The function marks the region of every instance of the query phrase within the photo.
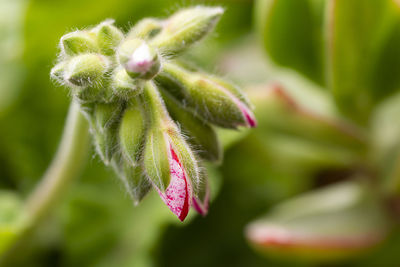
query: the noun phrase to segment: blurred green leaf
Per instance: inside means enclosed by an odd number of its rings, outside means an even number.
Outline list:
[[[270,58],[278,64],[287,67],[295,69],[310,79],[319,84],[324,84],[323,37],[322,29],[323,21],[323,0],[298,0],[294,1],[282,0],[257,0],[255,8],[255,17],[258,30],[261,35],[264,46]]]
[[[302,260],[313,262],[321,262],[347,259],[366,252],[383,241],[387,234],[389,225],[383,208],[375,197],[368,193],[367,188],[354,182],[346,182],[318,190],[295,198],[278,205],[268,216],[250,224],[246,231],[247,237],[257,250],[264,253],[291,261]]]
[[[5,110],[15,99],[19,93],[24,75],[21,60],[24,45],[23,34],[23,21],[25,10],[27,0],[2,0],[0,3],[0,97],[0,116],[2,116]]]
[[[266,146],[264,150],[269,152],[276,163],[280,157],[283,167],[286,161],[296,160],[303,170],[306,166],[314,165],[317,169],[326,166],[349,166],[356,163],[363,157],[367,147],[367,140],[364,132],[353,125],[337,118],[333,118],[322,115],[309,109],[295,99],[280,86],[276,84],[261,86],[248,90],[249,95],[256,107],[255,111],[259,124],[258,128],[254,131],[258,134],[260,142]]]
[[[6,251],[13,242],[17,236],[20,230],[23,225],[23,219],[22,206],[23,204],[20,198],[14,192],[2,190],[0,192],[0,255]]]
[[[381,98],[396,89],[397,85],[393,88],[393,79],[386,80],[387,76],[380,75],[381,71],[385,71],[380,69],[384,64],[384,69],[391,69],[397,65],[390,65],[390,61],[380,62],[377,66],[378,56],[382,54],[380,61],[384,59],[386,53],[385,46],[390,45],[392,37],[388,34],[394,31],[393,24],[398,18],[396,7],[393,0],[376,1],[372,0],[357,0],[351,1],[340,0],[327,3],[326,31],[327,39],[326,49],[327,53],[328,86],[331,90],[336,100],[337,105],[349,116],[362,121],[369,116],[373,105]],[[389,70],[386,75],[391,75],[393,70]],[[386,87],[391,84],[391,88]]]

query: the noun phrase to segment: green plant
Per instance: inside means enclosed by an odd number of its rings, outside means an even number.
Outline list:
[[[11,224],[20,227],[9,235],[7,228],[0,232],[4,237],[9,236],[10,241],[4,242],[0,248],[6,253],[2,263],[6,264],[9,256],[19,249],[28,235],[43,219],[66,188],[67,183],[77,176],[86,156],[90,131],[98,154],[104,163],[113,167],[125,186],[134,203],[138,204],[151,188],[155,188],[164,202],[182,222],[192,205],[202,216],[207,214],[210,195],[207,174],[201,163],[202,159],[215,162],[221,162],[222,152],[213,125],[226,128],[255,127],[256,123],[250,103],[235,85],[218,77],[203,72],[176,57],[211,32],[224,10],[219,7],[197,6],[180,10],[165,20],[149,18],[141,20],[126,34],[113,25],[113,20],[107,20],[92,28],[68,33],[61,38],[58,62],[51,72],[51,78],[69,89],[73,99],[60,148],[52,164],[36,189],[31,195],[22,209],[22,214],[4,214],[4,226],[10,220],[23,222]],[[11,198],[10,203],[21,204]]]

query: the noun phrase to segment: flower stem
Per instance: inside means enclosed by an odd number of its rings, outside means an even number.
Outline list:
[[[89,134],[88,123],[80,111],[78,103],[73,101],[70,106],[61,141],[59,147],[53,160],[38,185],[28,197],[24,209],[25,223],[14,243],[6,253],[0,260],[0,266],[6,262],[13,261],[15,257],[22,248],[27,238],[30,234],[40,223],[52,209],[56,205],[58,200],[63,196],[66,191],[68,184],[79,175],[86,160],[89,149]]]
[[[84,164],[88,153],[89,136],[88,123],[80,111],[77,103],[73,101],[70,107],[63,134],[58,150],[51,164],[44,175],[41,181],[36,188],[28,198],[26,205],[26,212],[31,224],[35,225],[43,218],[62,194],[69,182],[79,175]]]

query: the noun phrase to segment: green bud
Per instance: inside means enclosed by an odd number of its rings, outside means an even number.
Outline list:
[[[108,70],[109,64],[108,60],[104,57],[98,54],[83,54],[74,57],[69,61],[65,72],[65,80],[70,84],[74,86],[85,87],[92,85],[95,85],[101,81],[106,71]]]
[[[213,30],[220,17],[224,11],[222,7],[210,7],[196,6],[196,7],[184,9],[174,14],[167,20],[163,29],[153,40],[151,44],[160,49],[163,54],[173,55],[182,51],[201,39]]]
[[[204,159],[211,161],[220,161],[222,157],[222,153],[220,144],[216,133],[212,127],[206,122],[191,111],[182,107],[182,105],[173,97],[167,92],[163,89],[162,94],[166,104],[169,112],[173,119],[179,123],[182,128],[182,131],[188,136],[188,140],[191,145],[196,149],[199,156]]]
[[[120,44],[124,37],[123,33],[116,27],[112,24],[114,24],[114,20],[109,19],[101,23],[92,30],[97,36],[97,42],[101,52],[106,55],[113,55],[115,52],[116,47]]]
[[[142,92],[143,88],[143,81],[137,79],[133,79],[129,76],[124,68],[120,68],[116,70],[112,79],[112,87],[115,94],[119,97],[123,99],[128,100],[136,96]]]
[[[122,157],[117,160],[113,160],[113,166],[115,170],[118,174],[124,185],[127,191],[131,197],[135,205],[138,205],[141,200],[145,197],[152,187],[151,184],[145,176],[142,167],[139,165],[133,165],[124,158]]]
[[[227,128],[237,128],[238,126],[255,127],[256,123],[255,119],[250,107],[248,106],[248,102],[242,94],[234,86],[228,85],[228,83],[217,78],[200,73],[196,73],[190,72],[172,63],[165,63],[162,73],[156,77],[156,80],[162,84],[168,91],[182,101],[185,100],[189,106],[196,110],[198,115],[208,122]]]
[[[121,124],[119,130],[119,135],[120,145],[121,151],[125,159],[132,165],[138,164],[139,160],[138,153],[141,148],[144,137],[145,131],[144,111],[142,105],[138,99],[132,99],[129,104],[124,113],[122,117]]]
[[[127,39],[132,39],[136,38],[145,39],[149,39],[151,38],[159,32],[162,28],[162,21],[152,18],[146,18],[136,23],[135,27],[134,25],[131,29],[127,35]]]
[[[63,54],[67,55],[72,56],[82,53],[98,52],[99,49],[96,42],[96,38],[95,34],[85,31],[77,31],[66,34],[62,37],[60,42],[60,46]]]
[[[154,77],[160,71],[161,65],[157,51],[153,47],[149,46],[146,42],[140,39],[129,39],[122,43],[118,50],[118,56],[120,63],[125,69],[128,74],[133,78],[139,78],[143,79],[148,80]]]
[[[117,148],[118,142],[118,128],[119,122],[124,108],[120,103],[114,104],[99,103],[95,106],[94,113],[94,120],[92,123],[93,127],[92,128],[94,136],[95,141],[96,149],[101,158],[107,166],[109,164],[111,159]]]
[[[59,83],[59,84],[63,84],[65,83],[64,78],[64,74],[67,63],[66,65],[65,61],[62,61],[57,64],[51,69],[51,73],[50,74],[52,79],[53,79]]]

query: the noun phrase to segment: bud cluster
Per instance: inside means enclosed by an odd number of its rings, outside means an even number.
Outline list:
[[[106,20],[93,28],[72,32],[61,37],[59,61],[51,72],[52,78],[69,88],[72,96],[80,104],[82,111],[89,121],[97,152],[105,164],[112,166],[125,185],[134,202],[138,203],[153,186],[165,203],[180,220],[184,220],[191,205],[202,215],[207,214],[209,191],[206,174],[199,166],[201,159],[217,162],[221,160],[221,149],[213,125],[226,128],[255,127],[256,123],[250,103],[236,86],[220,78],[197,71],[188,70],[173,58],[204,37],[212,30],[223,12],[223,8],[197,6],[179,11],[165,20],[148,18],[140,21],[126,34],[118,29],[112,20]]]

